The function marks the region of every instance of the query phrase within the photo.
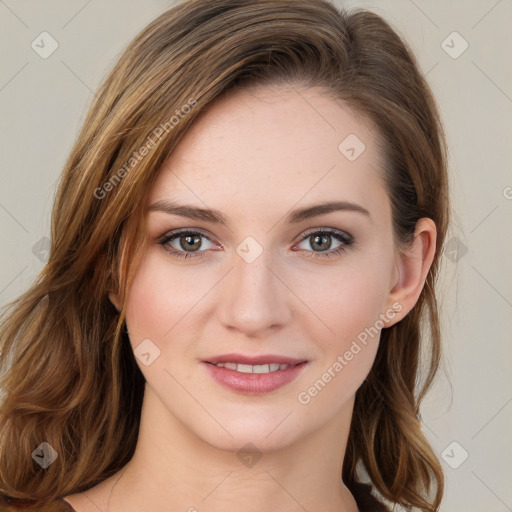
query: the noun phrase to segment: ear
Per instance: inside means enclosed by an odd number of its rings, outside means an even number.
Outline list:
[[[118,312],[122,311],[121,310],[121,305],[120,300],[117,294],[113,293],[115,292],[111,290],[108,292],[108,296],[113,305],[115,306]]]
[[[108,281],[108,295],[109,299],[116,309],[120,313],[122,309],[122,305],[121,294],[119,288],[119,284],[121,281],[123,273],[122,270],[126,273],[127,255],[127,249],[126,240],[127,232],[123,230],[119,244],[122,249],[121,252],[119,264],[117,271],[118,273],[116,281],[110,274]]]
[[[398,253],[394,275],[389,294],[387,298],[386,320],[383,327],[389,327],[401,320],[408,314],[417,302],[424,285],[427,276],[435,255],[437,232],[435,224],[430,218],[422,218],[417,221],[413,241],[410,247],[404,253]],[[393,310],[397,313],[392,316],[388,313]]]

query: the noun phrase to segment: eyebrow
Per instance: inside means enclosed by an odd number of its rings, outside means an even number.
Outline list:
[[[183,205],[166,200],[160,200],[150,206],[148,211],[158,211],[170,214],[227,226],[227,219],[217,210],[200,208],[188,205]],[[370,218],[370,212],[359,204],[347,201],[331,201],[297,209],[289,213],[286,217],[286,221],[293,224],[298,223],[310,218],[336,211],[348,211],[361,213]]]

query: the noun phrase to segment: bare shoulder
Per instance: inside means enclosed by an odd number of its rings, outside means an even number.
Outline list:
[[[63,501],[58,499],[49,501],[22,500],[13,498],[0,493],[0,512],[74,512],[71,506]]]
[[[68,512],[74,511],[75,512],[98,512],[98,510],[107,510],[110,496],[115,480],[111,477],[85,491],[63,496],[63,498],[72,509],[68,509]]]
[[[63,496],[62,500],[66,502],[68,506],[68,512],[98,512],[98,510],[105,510],[101,505],[97,503],[99,500],[97,496],[93,492],[89,491],[83,492],[78,492],[74,494],[68,494],[67,496]]]
[[[98,512],[98,510],[106,510],[106,506],[109,498],[111,485],[107,478],[107,480],[85,491],[62,496],[55,499],[46,501],[42,500],[17,499],[0,493],[0,512]]]

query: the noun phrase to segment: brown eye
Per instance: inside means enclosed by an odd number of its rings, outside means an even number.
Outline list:
[[[331,235],[325,234],[316,234],[309,237],[311,241],[310,243],[312,248],[322,251],[330,249],[331,243],[332,243],[332,239]]]
[[[182,230],[177,232],[167,234],[160,239],[158,243],[163,246],[166,251],[171,255],[184,258],[197,257],[201,257],[205,255],[206,250],[215,246],[208,238],[207,236],[200,232],[188,230]],[[212,246],[204,248],[205,241],[211,244]],[[204,250],[200,250],[202,246]]]
[[[191,250],[195,251],[199,249],[202,243],[201,236],[197,235],[180,235],[177,239],[181,248],[185,250]]]
[[[307,243],[311,250],[307,247],[302,247],[302,250],[309,252],[308,256],[330,256],[339,254],[347,249],[347,247],[354,243],[354,238],[350,235],[344,232],[329,228],[315,231],[311,231],[302,238],[301,243]],[[333,240],[338,245],[332,246]]]

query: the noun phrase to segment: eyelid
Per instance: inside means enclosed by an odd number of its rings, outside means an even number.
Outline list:
[[[211,233],[202,229],[198,228],[177,228],[179,229],[169,231],[156,238],[159,243],[172,237],[174,237],[182,233],[186,233],[197,234],[201,235],[209,239],[213,243],[218,244],[216,245],[223,246],[218,242],[214,242],[215,238]]]
[[[333,228],[329,228],[326,227],[322,228],[312,228],[307,230],[301,237],[300,241],[302,241],[310,236],[315,233],[324,233],[332,235],[336,235],[342,238],[346,238],[347,243],[351,243],[355,241],[355,239],[352,235],[345,231],[339,229]]]

